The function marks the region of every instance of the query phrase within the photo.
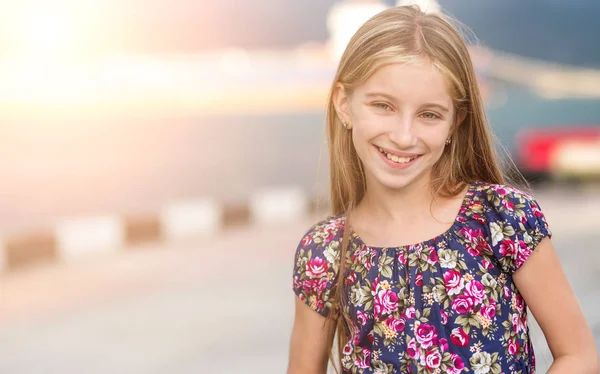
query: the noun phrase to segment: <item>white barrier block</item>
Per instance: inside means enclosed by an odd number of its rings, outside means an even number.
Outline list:
[[[265,190],[252,196],[250,203],[250,213],[253,221],[257,223],[273,223],[285,221],[292,221],[303,218],[307,215],[309,208],[309,199],[306,193],[299,188],[291,187],[284,188]]]
[[[589,142],[583,142],[572,141],[565,142],[557,147],[554,151],[551,157],[551,166],[553,172],[560,175],[581,176],[596,176],[600,175],[600,142],[593,143]]]
[[[115,252],[123,248],[125,240],[125,224],[122,218],[114,215],[89,217],[65,220],[57,225],[56,230],[56,236],[60,260],[67,260],[92,253]]]
[[[190,237],[209,236],[213,235],[220,230],[223,216],[223,207],[216,200],[210,199],[201,199],[199,200],[189,200],[171,204],[164,208],[160,217],[163,234],[167,240],[172,239],[181,239]]]

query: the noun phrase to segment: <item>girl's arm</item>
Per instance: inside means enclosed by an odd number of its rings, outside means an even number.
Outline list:
[[[334,322],[329,320],[313,310],[296,296],[295,307],[295,316],[291,339],[288,369],[287,374],[325,374],[327,370],[327,366],[329,354],[332,345],[335,332]]]
[[[562,269],[553,246],[549,238],[544,238],[518,271],[514,272],[513,279],[517,287],[533,314],[542,329],[554,358],[554,362],[548,372],[550,374],[588,373],[599,374],[598,354],[593,336],[588,326],[574,294]]]

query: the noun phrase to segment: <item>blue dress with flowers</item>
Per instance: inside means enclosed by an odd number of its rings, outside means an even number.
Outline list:
[[[459,213],[450,229],[434,238],[414,245],[384,248],[367,246],[356,233],[351,232],[344,277],[345,304],[343,312],[348,339],[343,349],[342,364],[345,373],[422,373],[529,374],[535,372],[535,358],[528,330],[526,305],[512,279],[512,274],[520,268],[543,238],[551,235],[543,213],[534,199],[526,193],[507,186],[476,182],[470,185]],[[345,224],[345,216],[334,216],[314,225],[302,239],[296,251],[293,280],[293,288],[298,297],[321,315],[327,316],[332,306],[340,261],[339,249]]]

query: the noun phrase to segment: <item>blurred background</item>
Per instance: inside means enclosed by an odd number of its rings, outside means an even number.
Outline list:
[[[310,0],[299,2],[272,0],[178,0],[65,0],[45,1],[0,2],[0,235],[7,236],[52,227],[59,219],[101,213],[152,214],[169,201],[206,196],[224,201],[245,201],[257,190],[280,186],[297,186],[311,195],[326,195],[328,175],[324,122],[326,98],[340,52],[356,28],[373,14],[390,6],[416,2],[429,11],[445,10],[471,29],[472,52],[497,143],[530,181],[542,206],[547,212],[561,259],[594,333],[600,343],[600,255],[597,251],[600,233],[600,50],[594,47],[600,31],[600,3],[594,0],[477,1],[461,0],[420,1]],[[298,241],[316,216],[270,227],[237,227],[207,240],[174,244],[147,244],[143,249],[71,263],[39,266],[0,274],[0,373],[284,373],[294,298],[291,288],[292,258]],[[541,373],[552,359],[538,330],[535,342]]]

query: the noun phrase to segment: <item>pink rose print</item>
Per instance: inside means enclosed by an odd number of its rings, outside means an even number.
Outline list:
[[[407,249],[414,251],[415,255],[418,257],[420,257],[423,250],[423,248],[422,244],[418,244],[416,245],[412,245]]]
[[[514,209],[514,203],[512,201],[508,200],[504,200],[503,203],[503,207],[509,211],[511,211],[511,213]]]
[[[512,340],[510,344],[509,342],[508,350],[510,354],[514,355],[518,353],[519,347],[520,347],[518,342],[516,340]]]
[[[392,316],[389,316],[386,321],[386,325],[391,329],[395,331],[403,331],[405,327],[405,322],[403,318],[396,318]]]
[[[420,352],[417,348],[416,344],[416,340],[412,339],[410,342],[407,346],[407,352],[410,358],[417,360],[420,358]]]
[[[472,297],[476,302],[477,303],[481,303],[486,297],[485,290],[485,286],[484,288],[483,284],[476,280],[473,280],[468,283],[467,284],[465,288],[465,292],[467,295]]]
[[[464,363],[460,357],[460,356],[455,353],[451,353],[451,359],[453,366],[452,368],[448,367],[446,370],[447,373],[452,374],[460,374],[464,368]]]
[[[369,254],[369,258],[367,262],[366,263],[366,268],[369,270],[373,267],[375,262],[374,261],[376,256],[376,252],[374,251],[370,251]]]
[[[459,272],[455,270],[449,270],[444,273],[444,279],[448,295],[456,295],[460,293],[464,287],[464,280]]]
[[[441,320],[442,324],[447,324],[448,320],[448,315],[444,310],[440,310]]]
[[[349,326],[350,334],[348,335],[352,336],[351,341],[354,345],[358,345],[360,342],[360,330],[358,326],[352,321],[349,321]]]
[[[357,319],[359,323],[363,326],[367,323],[368,318],[367,315],[363,311],[359,310],[357,313]]]
[[[520,249],[518,252],[517,257],[515,262],[515,266],[516,268],[520,268],[523,264],[529,257],[531,253],[531,251],[523,241],[520,241]]]
[[[472,246],[467,247],[467,251],[473,256],[479,256],[484,252],[490,252],[490,248],[488,243],[483,236],[484,235],[481,235],[476,238],[473,242]]]
[[[503,289],[504,291],[504,296],[505,298],[509,298],[510,296],[510,289],[506,286],[505,285]]]
[[[524,300],[520,294],[515,294],[515,305],[520,315],[521,314],[524,312],[525,304]]]
[[[335,236],[336,230],[335,232],[336,227],[334,223],[333,225],[332,225],[325,227],[324,231],[325,237],[325,243],[329,243]]]
[[[371,353],[369,349],[365,348],[363,348],[361,352],[358,356],[355,361],[355,365],[360,368],[363,369],[368,368],[370,363],[370,355]]]
[[[499,186],[494,186],[493,189],[499,194],[497,195],[503,196],[507,194],[507,189],[503,187]]]
[[[462,295],[458,295],[452,302],[452,309],[461,314],[466,314],[472,311],[473,304],[473,300],[470,296]]]
[[[486,269],[491,269],[492,267],[492,266],[491,262],[487,260],[483,260],[482,262],[482,266]]]
[[[407,319],[414,319],[416,314],[416,308],[413,306],[411,306],[407,308],[405,312],[405,315]]]
[[[505,257],[510,257],[508,258],[516,259],[518,251],[518,249],[516,243],[510,240],[505,239],[507,240],[503,240],[500,244],[500,254]]]
[[[487,306],[486,305],[482,305],[480,312],[482,316],[489,319],[493,319],[496,314],[496,309],[495,305],[491,305]]]
[[[518,332],[519,318],[519,317],[516,313],[511,315],[511,319],[513,327],[513,330],[516,332]]]
[[[445,338],[443,338],[439,340],[439,345],[443,353],[444,352],[447,350],[448,350],[448,340]]]
[[[421,272],[418,272],[416,275],[415,280],[415,284],[420,287],[421,286],[423,285],[423,276]]]
[[[353,352],[353,348],[351,343],[348,343],[344,346],[343,350],[343,354],[345,355],[349,355]]]
[[[453,329],[450,337],[453,344],[460,347],[464,347],[468,345],[469,341],[469,337],[464,331],[461,327],[456,327],[458,328]]]
[[[378,278],[374,280],[371,285],[371,290],[373,294],[374,295],[375,295],[378,288],[378,286],[380,282],[379,278]]]
[[[328,265],[326,260],[316,257],[306,264],[306,271],[307,275],[311,278],[320,278],[326,273],[328,269]]]
[[[462,228],[462,229],[458,231],[464,236],[467,241],[472,242],[474,239],[474,230],[470,228],[466,227],[468,228]]]
[[[466,248],[468,253],[472,255],[474,257],[480,256],[481,254],[480,248],[471,246],[469,246]]]
[[[367,336],[368,341],[371,343],[375,342],[374,341],[374,337],[373,332],[370,332]]]
[[[316,301],[316,305],[315,305],[318,310],[322,310],[324,308],[324,304],[323,300],[320,300],[320,299]]]
[[[434,265],[439,261],[439,257],[436,249],[435,248],[431,248],[431,251],[427,261],[429,264]]]
[[[484,252],[490,252],[490,248],[483,233],[481,229],[474,230],[470,228],[464,228],[460,230],[460,234],[464,235],[466,240],[471,243],[466,249],[473,257],[480,256]]]
[[[328,280],[327,278],[321,278],[319,279],[308,279],[304,281],[303,282],[302,286],[305,292],[309,294],[319,294],[326,289]]]
[[[441,364],[441,358],[442,358],[440,353],[437,349],[433,349],[426,352],[425,357],[425,363],[428,370],[432,370],[438,368]]]
[[[474,214],[473,217],[475,220],[482,224],[486,224],[487,222],[486,218],[483,216],[479,214]]]
[[[398,305],[398,298],[396,294],[390,290],[382,289],[378,293],[375,299],[374,313],[376,317],[383,315],[389,314],[396,310]]]
[[[543,217],[544,215],[541,211],[538,205],[533,202],[529,205],[531,205],[532,212],[533,212],[535,217],[538,218]]]
[[[418,325],[415,331],[415,337],[418,342],[422,348],[427,349],[436,344],[437,344],[438,334],[434,327],[425,323],[423,323]]]
[[[309,234],[305,236],[302,241],[302,245],[306,247],[307,246],[312,242],[312,236]]]
[[[351,258],[353,263],[360,263],[364,265],[367,270],[370,270],[374,264],[375,252],[370,250],[367,246],[363,245],[360,249],[353,253],[352,258]]]
[[[513,328],[516,333],[519,333],[525,330],[525,326],[523,322],[517,313],[516,313],[512,315],[512,320]]]
[[[356,282],[357,278],[357,277],[356,273],[351,273],[345,280],[344,284],[354,284]]]
[[[406,266],[408,264],[408,260],[406,251],[400,251],[398,255],[398,259],[400,263]]]

